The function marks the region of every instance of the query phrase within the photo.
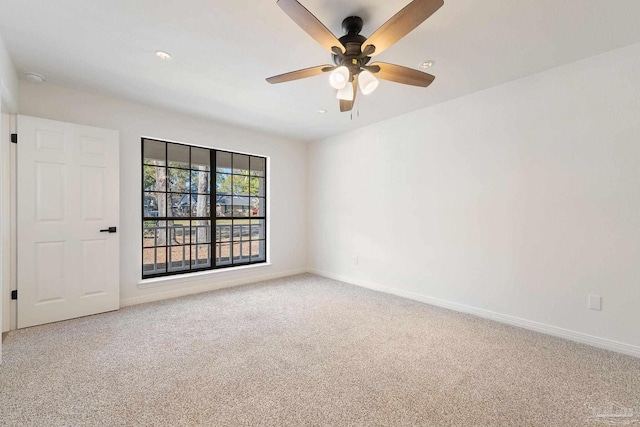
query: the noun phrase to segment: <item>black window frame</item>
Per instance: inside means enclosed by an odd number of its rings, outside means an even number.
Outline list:
[[[268,228],[267,224],[268,186],[268,158],[264,156],[219,149],[146,137],[141,137],[141,219],[142,249],[141,276],[143,280],[161,277],[181,275],[199,272],[239,267],[258,264],[264,264],[268,262]],[[196,148],[202,150],[209,150],[210,157],[209,178],[209,188],[210,208],[209,216],[203,217],[194,216],[191,210],[189,216],[169,216],[170,205],[165,202],[165,216],[145,216],[145,201],[148,193],[158,193],[158,191],[148,191],[145,187],[145,166],[151,166],[145,164],[145,141],[151,141],[165,144],[165,173],[168,178],[170,169],[180,169],[189,171],[189,177],[194,171],[192,161],[191,148]],[[232,183],[235,176],[253,176],[263,180],[263,195],[247,195],[237,196],[233,194],[229,195],[221,195],[233,199],[241,197],[262,199],[262,215],[256,215],[252,212],[247,216],[234,216],[232,208],[232,216],[218,216],[217,204],[218,196],[216,181],[218,173],[217,161],[218,153],[227,153],[231,155],[231,165],[229,173],[220,173],[231,176]],[[163,245],[145,246],[145,221],[165,221],[165,227],[169,227],[166,223],[170,221],[189,221],[190,229],[193,221],[210,221],[211,227],[209,243],[190,243],[179,245],[173,245],[168,241]],[[169,253],[172,247],[184,247],[202,246],[209,245],[210,265],[202,267],[193,266],[191,256],[189,256],[189,269],[170,271],[170,258]],[[165,265],[164,272],[145,274],[145,263],[144,256],[145,250],[165,248]],[[189,168],[177,168],[169,165],[168,148],[170,144],[189,147]],[[235,221],[249,221],[249,240],[234,241]],[[239,243],[238,247],[242,248],[242,243],[249,241],[250,261],[234,261],[234,244]],[[234,155],[249,157],[249,175],[236,173],[233,164]],[[230,230],[229,241],[222,241],[221,233],[218,241],[218,221],[231,221]],[[262,242],[264,253],[263,259],[251,260],[251,245],[253,241]],[[216,250],[224,244],[229,244],[229,262],[219,265]],[[252,158],[262,159],[263,175],[252,175],[251,162]],[[253,239],[252,220],[262,221],[262,238]],[[182,194],[182,192],[171,192],[167,181],[163,193],[166,197],[170,194]],[[193,196],[198,194],[193,192],[191,187],[188,194],[191,202]],[[170,238],[166,234],[165,239]],[[242,227],[247,224],[237,226]]]

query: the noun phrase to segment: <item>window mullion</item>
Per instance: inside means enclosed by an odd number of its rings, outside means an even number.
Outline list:
[[[216,255],[217,239],[217,216],[216,212],[217,200],[217,185],[215,184],[217,181],[217,150],[211,150],[210,153],[210,192],[209,190],[211,200],[210,219],[212,226],[210,244],[211,263],[210,268],[214,269],[217,265]]]

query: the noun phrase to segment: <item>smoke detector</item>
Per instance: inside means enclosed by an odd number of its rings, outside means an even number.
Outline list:
[[[27,80],[33,83],[40,84],[44,82],[46,80],[45,77],[40,74],[32,72],[25,72],[24,75]]]

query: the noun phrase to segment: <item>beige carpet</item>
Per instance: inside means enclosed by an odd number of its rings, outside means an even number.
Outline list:
[[[251,425],[294,426],[315,425],[338,426],[410,425],[429,426],[595,426],[619,421],[640,425],[640,359],[629,357],[314,276],[304,275],[123,309],[116,312],[12,332],[3,344],[4,362],[0,369],[0,424],[10,426],[222,426]]]

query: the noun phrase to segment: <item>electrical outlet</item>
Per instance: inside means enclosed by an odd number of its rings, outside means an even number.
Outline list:
[[[601,309],[602,304],[602,300],[601,296],[597,295],[588,295],[588,308],[594,310],[600,311]]]

